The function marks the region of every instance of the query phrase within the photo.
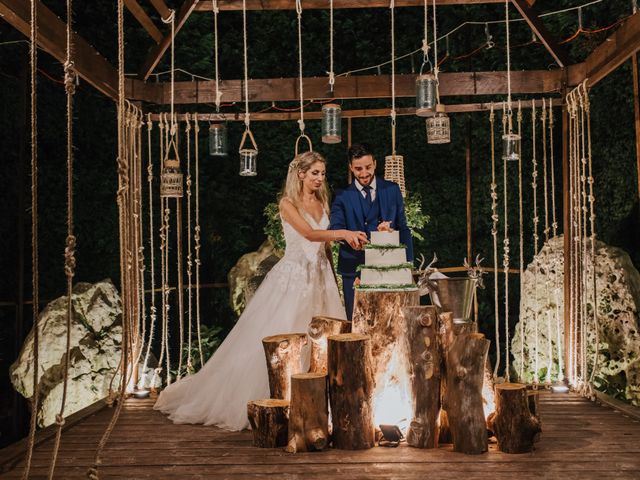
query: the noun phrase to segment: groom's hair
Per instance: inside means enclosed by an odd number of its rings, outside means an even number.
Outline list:
[[[368,143],[360,143],[358,144],[354,144],[349,148],[348,153],[348,161],[350,165],[354,158],[355,159],[370,155],[375,158],[371,148]]]

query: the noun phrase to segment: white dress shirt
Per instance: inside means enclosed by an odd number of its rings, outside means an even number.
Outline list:
[[[376,180],[375,175],[369,185],[371,188],[371,202],[375,201],[377,188],[376,187]],[[355,183],[356,187],[360,192],[362,194],[363,198],[366,198],[366,191],[364,190],[364,186],[359,183],[356,178]]]

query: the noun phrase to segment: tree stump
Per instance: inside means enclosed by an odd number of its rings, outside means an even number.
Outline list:
[[[271,398],[290,400],[290,381],[291,375],[298,373],[302,373],[302,352],[307,343],[307,337],[306,333],[292,333],[266,337],[262,340],[266,358],[269,380]]]
[[[407,443],[411,446],[421,448],[437,448],[439,433],[438,418],[440,411],[440,382],[441,362],[440,347],[438,339],[438,324],[435,306],[417,306],[402,308],[405,327],[405,341],[409,359],[409,367],[408,371],[411,381],[411,395],[413,411],[412,420],[406,434]]]
[[[341,334],[328,337],[328,363],[329,393],[332,416],[333,434],[333,448],[351,450],[366,449],[375,447],[372,400],[374,385],[373,375],[371,367],[371,340],[369,336],[357,334]]]
[[[290,453],[322,450],[329,444],[328,421],[328,408],[326,384],[327,376],[323,373],[303,373],[291,375],[291,395],[288,434],[288,443],[285,450]]]
[[[489,419],[490,428],[494,432],[498,442],[498,450],[507,453],[523,453],[530,452],[533,448],[533,444],[538,440],[541,429],[540,420],[530,411],[530,401],[525,385],[516,383],[503,383],[495,386],[496,411]]]
[[[411,418],[412,412],[409,395],[408,361],[403,329],[402,307],[419,305],[419,294],[417,290],[403,291],[377,291],[355,290],[354,311],[352,322],[352,332],[371,336],[372,364],[375,387],[373,399],[374,417],[375,424],[397,424],[400,420]]]
[[[482,334],[470,333],[456,336],[447,353],[446,365],[447,369],[446,378],[445,407],[453,440],[454,451],[469,454],[479,454],[487,451],[488,447],[486,421],[483,409],[482,389],[484,373],[487,355],[490,343]]]
[[[257,447],[266,448],[273,448],[287,446],[288,435],[289,401],[280,399],[263,399],[249,401],[247,405],[248,418],[252,429],[253,439],[253,445]]]
[[[351,322],[344,320],[330,317],[320,316],[314,316],[309,326],[308,332],[311,348],[309,372],[327,373],[327,337],[333,335],[344,333],[349,333],[351,330]]]

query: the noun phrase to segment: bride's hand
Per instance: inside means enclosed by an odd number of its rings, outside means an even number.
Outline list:
[[[357,250],[361,249],[364,244],[368,243],[366,233],[359,231],[353,231],[345,230],[345,240],[353,249]]]

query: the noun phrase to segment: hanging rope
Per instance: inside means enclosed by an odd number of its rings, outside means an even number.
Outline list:
[[[436,0],[433,0],[433,19],[434,57],[433,72],[436,79],[436,103],[440,105],[439,84],[439,71],[438,54],[437,43],[438,39],[437,34],[437,29],[436,6]]]
[[[500,365],[500,340],[499,317],[498,279],[498,240],[497,240],[499,216],[497,211],[498,203],[498,199],[496,177],[495,152],[495,116],[493,103],[491,103],[490,111],[491,139],[491,164],[492,180],[490,188],[492,216],[492,227],[491,232],[493,240],[494,276],[494,301],[495,331],[496,361],[493,376],[497,378]]]
[[[510,0],[505,0],[505,14],[506,22],[505,20],[506,30],[506,43],[507,65],[507,79],[508,101],[509,113],[511,113],[511,106],[512,102],[511,91],[511,81],[510,72],[511,68],[510,51],[510,31],[509,24],[510,26],[509,15],[509,6]]]
[[[242,5],[243,31],[243,50],[244,54],[243,57],[244,79],[244,89],[245,111],[245,116],[244,121],[247,131],[250,131],[250,114],[249,109],[248,86],[248,67],[247,26],[247,21],[246,0],[242,0]],[[241,144],[242,147],[242,141]]]
[[[176,198],[176,234],[177,244],[176,248],[177,258],[177,274],[178,302],[179,334],[178,365],[177,381],[181,378],[182,374],[184,340],[184,301],[183,268],[183,252],[182,237],[183,233],[182,222],[182,198]]]
[[[420,71],[421,75],[425,66],[429,66],[429,70],[433,70],[433,66],[431,63],[429,56],[430,44],[429,46],[428,27],[428,0],[424,0],[424,34],[421,49],[423,53],[423,62]]]
[[[330,0],[329,5],[330,27],[330,64],[328,73],[329,77],[330,92],[333,93],[334,91],[335,80],[334,63],[334,9],[333,0]]]
[[[37,82],[37,44],[38,38],[37,33],[38,27],[37,0],[30,0],[30,73],[31,103],[30,107],[31,127],[30,133],[31,161],[31,220],[32,234],[31,238],[32,256],[32,308],[33,342],[33,393],[31,399],[31,412],[27,451],[25,458],[25,465],[22,477],[25,480],[29,477],[35,441],[39,403],[39,330],[38,320],[39,306],[39,267],[38,244],[38,153]]]
[[[200,299],[200,267],[201,263],[200,256],[200,232],[201,230],[199,222],[199,143],[197,140],[199,137],[199,130],[198,115],[194,114],[196,144],[195,145],[195,174],[196,178],[195,195],[195,211],[194,244],[196,271],[196,319],[200,364],[201,368],[204,364],[201,335]]]
[[[550,155],[551,184],[552,190],[551,194],[552,206],[552,235],[554,238],[557,234],[558,223],[556,217],[555,172],[554,149],[554,120],[552,99],[549,99],[549,133]]]
[[[548,182],[547,163],[548,159],[547,154],[547,118],[546,99],[543,98],[542,102],[541,117],[542,144],[543,150],[543,183],[544,205],[544,246],[549,246],[549,232],[550,234],[548,203]],[[547,368],[545,376],[545,383],[550,385],[553,362],[553,350],[551,316],[548,307],[545,313],[547,331],[546,335],[547,339],[547,350],[548,354],[547,363]],[[545,290],[547,306],[551,306],[551,301],[550,284],[551,280],[549,275],[545,275]]]
[[[524,290],[523,288],[524,264],[524,245],[523,222],[523,200],[522,177],[522,149],[519,143],[518,172],[518,190],[519,212],[519,268],[520,272],[519,281],[521,295]],[[524,381],[524,368],[525,358],[524,353],[525,323],[525,316],[520,316],[520,338],[521,336],[520,353],[521,363],[518,377],[520,381]],[[522,123],[523,115],[521,102],[519,99],[517,116],[518,124],[518,135],[522,137]]]
[[[538,248],[538,225],[539,221],[537,203],[537,176],[538,178],[536,141],[537,137],[537,113],[535,100],[532,100],[532,164],[533,168],[532,173],[532,180],[531,184],[533,193],[533,232],[534,248],[533,255],[535,264],[534,269],[534,279],[533,281],[535,298],[538,298],[538,289],[537,274],[539,269]],[[534,358],[534,371],[533,380],[535,386],[539,383],[539,337],[538,314],[537,310],[534,310],[534,347],[535,351]]]
[[[215,98],[216,112],[220,112],[220,107],[222,95],[219,88],[219,78],[220,80],[219,72],[218,37],[218,15],[219,13],[218,0],[212,0],[212,8],[214,20],[214,54],[215,76]]]
[[[392,136],[391,140],[392,146],[392,156],[396,157],[396,113],[395,90],[395,0],[391,0],[390,3],[391,32],[391,100],[392,102],[390,115],[391,121],[391,132]]]
[[[154,227],[153,190],[153,169],[151,145],[151,135],[153,124],[151,118],[151,114],[147,114],[147,149],[148,159],[147,170],[149,217],[150,269],[150,286],[151,294],[150,319],[150,323],[147,346],[144,358],[142,371],[143,375],[142,387],[144,388],[146,384],[146,373],[152,345],[155,333],[156,320],[157,316],[155,288]],[[155,385],[155,374],[150,385]]]
[[[98,480],[98,467],[101,463],[101,454],[118,419],[123,406],[127,383],[126,375],[129,357],[131,312],[128,301],[129,293],[128,273],[125,268],[127,243],[130,238],[125,217],[127,209],[129,184],[129,167],[127,163],[124,133],[125,94],[124,79],[124,0],[118,0],[117,7],[118,42],[118,181],[118,188],[117,197],[119,212],[120,266],[121,288],[123,310],[122,321],[122,348],[120,364],[121,373],[120,394],[120,399],[109,423],[98,444],[94,458],[93,466],[88,469],[87,475],[90,480]]]
[[[580,136],[581,140],[580,149],[580,193],[581,209],[582,215],[580,216],[581,228],[581,235],[580,239],[582,260],[581,265],[581,305],[582,309],[581,316],[582,321],[581,324],[581,374],[583,381],[583,395],[587,396],[590,395],[590,385],[588,381],[589,376],[587,368],[587,321],[588,317],[587,306],[589,286],[588,267],[588,263],[589,259],[587,251],[588,248],[587,243],[588,234],[587,229],[587,192],[586,179],[587,161],[586,156],[585,111],[584,96],[581,88],[577,88],[577,92],[579,100],[580,114]]]
[[[591,128],[590,101],[587,88],[587,79],[582,84],[584,99],[584,107],[586,115],[587,137],[587,147],[588,175],[587,182],[589,186],[589,217],[591,233],[590,237],[591,257],[591,282],[593,321],[593,326],[595,339],[595,343],[593,363],[588,383],[592,386],[598,366],[599,358],[600,336],[599,332],[600,328],[598,317],[599,308],[598,303],[596,279],[596,250],[595,245],[596,239],[595,218],[596,220],[595,207],[595,197],[593,189],[594,180],[593,176],[592,157],[592,143]]]
[[[68,372],[70,365],[71,327],[74,312],[72,300],[73,290],[73,278],[75,274],[75,253],[76,239],[74,235],[73,173],[73,97],[75,93],[75,82],[76,78],[73,61],[74,53],[74,46],[72,40],[72,0],[66,0],[66,57],[64,65],[65,77],[66,105],[66,122],[67,136],[66,140],[67,160],[67,235],[65,245],[65,259],[64,268],[67,286],[66,313],[66,342],[63,372],[63,388],[60,409],[56,417],[57,428],[49,472],[49,480],[53,479],[59,450],[62,431],[65,422],[64,417],[65,407],[68,390]],[[33,308],[37,310],[37,304],[34,304]],[[34,328],[38,328],[36,323]]]
[[[187,204],[187,263],[188,295],[188,319],[187,323],[188,327],[187,336],[187,375],[192,374],[193,368],[191,354],[192,328],[192,270],[193,262],[191,248],[191,244],[192,240],[191,235],[191,187],[192,183],[191,174],[191,159],[190,138],[191,126],[189,113],[185,117],[186,125],[187,147],[187,169],[186,182]],[[195,142],[197,145],[198,139],[196,134]]]
[[[507,156],[503,156],[503,213],[504,217],[503,246],[503,261],[505,297],[505,319],[504,323],[505,329],[505,378],[508,383],[510,380],[510,370],[509,366],[510,362],[509,347],[509,275],[510,253],[510,245],[508,225],[508,169]],[[511,122],[511,109],[507,111],[503,104],[503,135],[507,133],[505,121]],[[511,125],[509,125],[509,133],[511,130]]]
[[[310,138],[305,133],[304,110],[303,74],[303,70],[302,39],[302,9],[301,0],[296,0],[297,27],[298,43],[298,56],[299,78],[299,92],[300,96],[299,100],[300,108],[300,118],[298,121],[300,132],[295,144],[295,155],[297,156],[299,152],[299,141],[304,138],[307,142],[309,147],[309,151],[313,150],[312,144]]]

